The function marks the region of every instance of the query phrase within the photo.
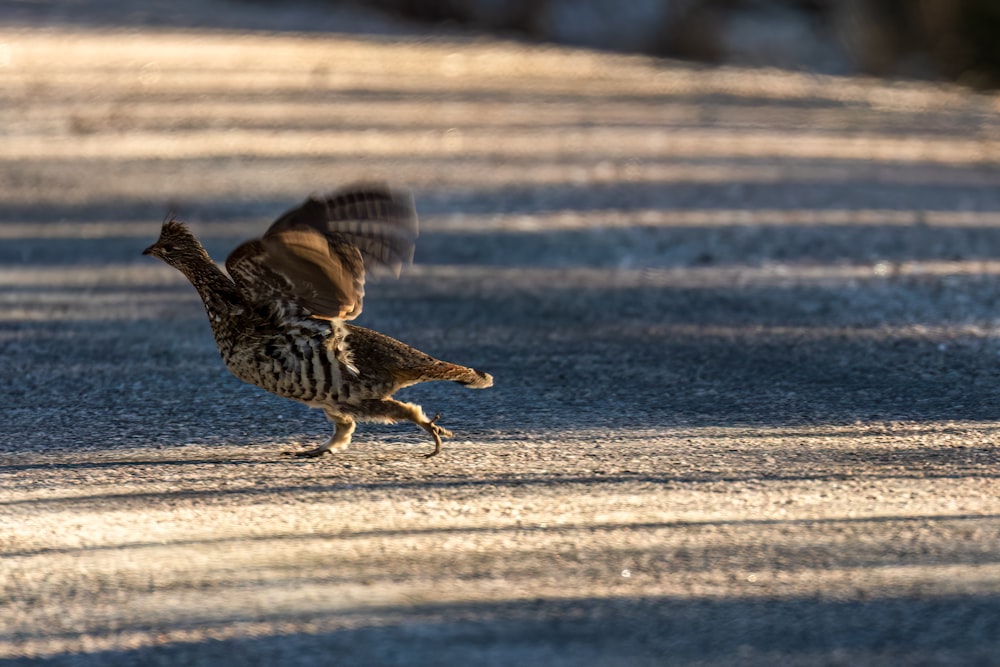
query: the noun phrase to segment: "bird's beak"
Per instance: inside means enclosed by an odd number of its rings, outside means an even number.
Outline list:
[[[153,246],[149,246],[151,247],[148,247],[142,251],[142,255],[150,255],[152,254]]]

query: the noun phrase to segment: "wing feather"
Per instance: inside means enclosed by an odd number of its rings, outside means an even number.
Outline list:
[[[337,240],[355,245],[363,255],[366,269],[387,268],[398,277],[401,267],[412,262],[415,244],[418,233],[418,222],[411,194],[392,190],[383,185],[363,185],[341,189],[322,199],[312,198],[278,218],[266,232],[265,237],[290,229],[309,227]]]
[[[338,191],[323,199],[312,198],[278,218],[262,237],[241,244],[227,257],[226,266],[231,276],[250,301],[259,306],[277,308],[283,312],[302,311],[305,316],[321,319],[355,319],[362,311],[366,268],[387,268],[398,276],[401,266],[412,261],[418,225],[411,196],[381,186],[357,186]]]

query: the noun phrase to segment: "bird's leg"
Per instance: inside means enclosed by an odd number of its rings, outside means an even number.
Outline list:
[[[440,415],[435,415],[434,419],[428,419],[420,406],[410,403],[405,403],[391,399],[363,401],[362,409],[358,414],[364,414],[365,418],[392,422],[407,420],[416,424],[428,432],[434,440],[435,444],[434,448],[430,453],[423,455],[427,458],[433,457],[440,452],[442,444],[441,437],[452,437],[452,432],[440,426],[436,422]]]
[[[356,424],[354,418],[338,415],[333,415],[327,413],[328,418],[335,423],[335,432],[325,444],[310,450],[289,453],[297,457],[305,457],[312,458],[319,457],[326,453],[334,450],[341,451],[347,448],[350,443]]]

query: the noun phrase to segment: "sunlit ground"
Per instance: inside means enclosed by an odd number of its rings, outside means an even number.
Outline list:
[[[1000,507],[997,429],[1000,425],[1000,99],[957,89],[764,71],[712,70],[638,58],[495,42],[392,41],[339,35],[47,31],[0,33],[0,389],[0,657],[80,659],[86,664],[259,662],[267,664],[415,664],[633,664],[758,662],[766,664],[994,663],[1000,650]],[[413,188],[422,224],[416,262],[399,281],[371,284],[362,323],[497,376],[495,389],[470,395],[452,387],[417,388],[408,396],[441,414],[457,435],[437,460],[419,459],[430,442],[407,426],[362,428],[346,455],[303,464],[279,454],[326,437],[322,416],[238,384],[221,368],[193,290],[170,268],[139,256],[169,213],[190,222],[217,260],[307,195],[360,179],[382,179]]]

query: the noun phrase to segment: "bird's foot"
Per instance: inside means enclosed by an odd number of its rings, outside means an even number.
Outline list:
[[[330,443],[328,443],[312,449],[295,451],[287,451],[283,452],[284,455],[302,458],[319,458],[326,454],[331,453],[333,448]]]
[[[431,452],[424,454],[424,458],[430,458],[435,456],[440,453],[442,444],[441,437],[449,438],[453,436],[451,431],[438,425],[436,422],[440,417],[439,413],[426,423],[421,425],[431,434],[435,442],[434,448]]]

